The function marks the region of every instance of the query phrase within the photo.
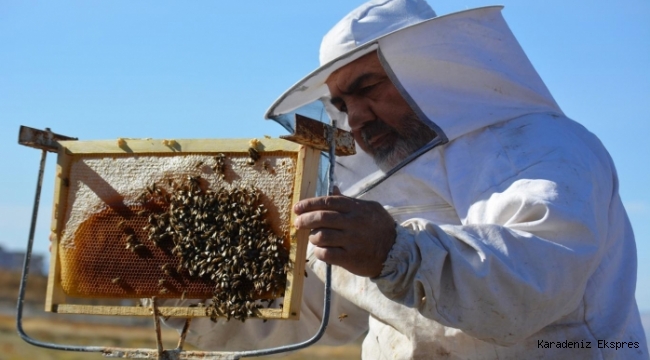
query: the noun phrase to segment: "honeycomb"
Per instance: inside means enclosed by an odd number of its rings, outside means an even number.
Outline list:
[[[283,239],[285,248],[289,247],[289,223],[296,164],[296,153],[287,152],[259,153],[260,158],[252,162],[250,153],[223,153],[225,161],[221,168],[215,166],[216,153],[187,154],[91,155],[75,156],[70,165],[65,225],[60,236],[59,252],[60,270],[60,286],[67,295],[85,298],[139,298],[155,296],[161,298],[211,298],[215,290],[214,283],[189,274],[179,267],[180,259],[172,253],[171,240],[163,240],[170,243],[156,245],[148,240],[149,215],[165,212],[167,204],[159,201],[142,202],[139,198],[154,183],[165,191],[172,191],[171,182],[181,182],[189,177],[201,177],[203,190],[211,190],[253,187],[260,192],[260,201],[267,210],[266,218],[273,232]]]

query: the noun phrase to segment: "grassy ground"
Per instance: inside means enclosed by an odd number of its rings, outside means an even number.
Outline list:
[[[46,281],[45,277],[29,276],[25,299],[26,309],[23,324],[24,331],[31,337],[40,341],[66,345],[81,345],[152,349],[156,347],[153,321],[139,321],[146,326],[108,324],[85,322],[77,317],[70,321],[70,316],[46,313],[42,310]],[[100,353],[92,353],[70,352],[45,349],[29,344],[19,337],[16,329],[15,310],[20,274],[0,272],[0,333],[0,360],[68,360],[105,359]],[[272,357],[274,359],[296,360],[301,359],[339,359],[343,360],[360,358],[360,344],[356,343],[338,347],[313,346],[291,354]],[[176,331],[163,327],[162,332],[163,344],[166,349],[175,349],[178,338]],[[184,349],[196,350],[187,344]]]
[[[67,345],[81,345],[148,348],[152,349],[156,347],[153,328],[116,326],[116,325],[72,323],[58,320],[37,319],[25,319],[23,326],[26,333],[31,337],[41,341]],[[4,315],[0,317],[0,360],[22,360],[26,359],[43,360],[67,360],[104,359],[100,353],[90,353],[70,352],[46,349],[34,346],[25,342],[18,336],[14,317]],[[304,359],[360,359],[360,346],[355,344],[337,347],[314,346],[294,353],[272,358],[293,360]],[[174,348],[178,338],[177,333],[169,329],[163,329],[163,345],[169,349]],[[186,346],[186,350],[193,350],[192,346]]]

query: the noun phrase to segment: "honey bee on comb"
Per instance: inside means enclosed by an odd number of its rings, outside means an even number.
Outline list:
[[[254,148],[252,148],[252,147],[248,149],[248,152],[250,157],[253,161],[257,161],[260,157],[260,155],[258,151]]]
[[[224,177],[225,163],[226,156],[222,153],[218,153],[214,158],[215,162],[215,164],[212,168],[213,171],[218,175],[223,178]]]
[[[282,295],[286,284],[286,274],[291,269],[288,251],[285,247],[283,238],[274,233],[264,218],[267,210],[260,201],[260,193],[256,188],[243,186],[203,190],[200,185],[203,180],[200,176],[188,176],[166,195],[164,211],[147,213],[150,225],[146,227],[151,241],[158,246],[162,246],[161,238],[169,239],[169,250],[178,260],[178,272],[190,277],[212,282],[214,286],[212,301],[206,307],[206,314],[215,322],[219,316],[243,321],[256,313],[264,301],[270,304],[273,299]],[[159,279],[160,294],[168,294],[167,279]],[[161,269],[165,275],[172,275],[172,265],[164,264]],[[142,245],[131,240],[126,241],[131,250]],[[159,188],[155,184],[149,187],[152,197]]]

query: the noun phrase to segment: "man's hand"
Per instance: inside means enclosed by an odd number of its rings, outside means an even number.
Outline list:
[[[378,202],[360,200],[342,196],[336,187],[334,195],[303,200],[294,205],[294,211],[298,216],[293,224],[299,229],[312,229],[308,240],[315,246],[314,253],[316,258],[330,264],[341,266],[353,274],[366,277],[375,277],[379,275],[386,259],[395,241],[396,233],[394,220]]]

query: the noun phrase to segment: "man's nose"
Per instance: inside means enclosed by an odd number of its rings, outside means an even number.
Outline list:
[[[348,123],[350,127],[353,132],[357,131],[364,127],[366,123],[376,120],[376,117],[369,105],[362,101],[352,101],[347,103],[347,109]]]

